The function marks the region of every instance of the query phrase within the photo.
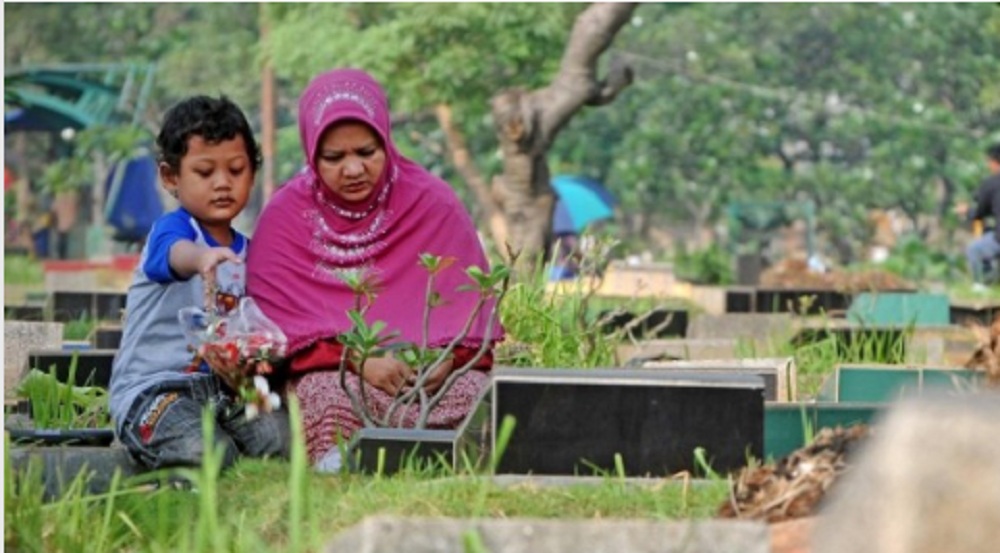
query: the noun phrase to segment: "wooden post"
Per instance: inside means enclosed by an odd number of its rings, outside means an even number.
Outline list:
[[[274,113],[275,109],[273,68],[268,55],[264,55],[261,77],[261,142],[262,164],[262,181],[263,191],[262,208],[269,200],[274,190],[274,154],[275,132]],[[260,42],[263,48],[266,48],[268,33],[267,13],[266,6],[262,4],[260,8]]]

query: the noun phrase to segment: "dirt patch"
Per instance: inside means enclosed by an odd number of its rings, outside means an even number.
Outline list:
[[[737,518],[759,520],[773,523],[811,516],[830,487],[848,466],[847,458],[857,445],[872,433],[868,425],[856,425],[845,429],[841,427],[822,429],[811,444],[793,452],[775,463],[742,469],[734,481],[729,498],[719,509],[717,515],[723,518]]]
[[[762,286],[784,288],[808,288],[831,289],[844,292],[858,292],[884,290],[910,290],[915,288],[912,284],[895,274],[879,270],[846,271],[834,270],[823,273],[810,272],[805,260],[797,259],[785,259],[766,269],[761,275],[760,281]]]
[[[994,388],[1000,388],[1000,316],[997,316],[989,327],[973,322],[968,325],[976,340],[977,346],[970,358],[964,365],[968,369],[980,371],[985,373],[984,383],[988,386]]]

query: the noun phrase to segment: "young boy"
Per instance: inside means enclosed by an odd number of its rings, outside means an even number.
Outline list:
[[[128,307],[121,346],[114,361],[110,387],[110,410],[120,440],[137,460],[150,469],[201,464],[203,454],[202,411],[207,406],[215,417],[214,440],[225,448],[223,468],[230,466],[238,455],[287,457],[289,436],[287,412],[275,411],[247,420],[242,406],[236,405],[231,392],[218,377],[205,370],[189,371],[193,356],[177,314],[184,307],[204,305],[204,277],[215,274],[218,288],[232,298],[245,294],[244,264],[249,239],[231,227],[231,222],[245,206],[260,162],[259,150],[243,112],[225,97],[194,96],[174,106],[167,113],[157,141],[160,178],[166,190],[179,201],[180,207],[157,220],[148,237],[127,296]],[[215,303],[232,306],[232,301]]]

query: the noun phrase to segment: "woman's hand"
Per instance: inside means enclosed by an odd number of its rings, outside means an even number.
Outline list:
[[[366,382],[392,396],[396,396],[403,388],[412,384],[414,374],[412,369],[405,362],[389,357],[377,357],[366,359],[364,367],[364,378]]]
[[[443,384],[448,376],[452,372],[453,366],[453,359],[447,359],[440,364],[428,377],[424,383],[424,387],[428,394],[434,394]]]

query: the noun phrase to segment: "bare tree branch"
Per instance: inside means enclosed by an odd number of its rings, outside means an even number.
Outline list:
[[[549,144],[559,130],[582,105],[604,98],[606,103],[631,81],[631,70],[621,57],[612,65],[615,84],[605,87],[612,80],[604,81],[597,78],[597,60],[610,45],[620,28],[629,20],[636,7],[636,3],[596,3],[587,8],[576,20],[557,75],[550,86],[536,92],[546,108],[541,112],[541,124],[544,142]]]

